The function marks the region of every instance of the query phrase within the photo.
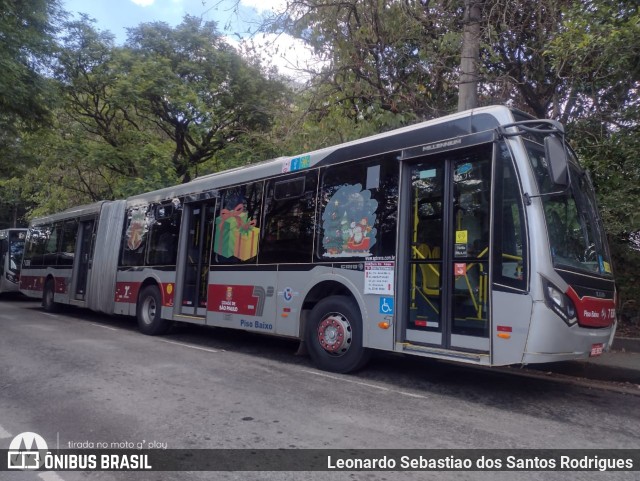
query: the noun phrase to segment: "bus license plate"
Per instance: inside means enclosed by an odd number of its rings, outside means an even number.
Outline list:
[[[590,355],[590,357],[594,357],[599,356],[603,353],[603,345],[602,343],[598,343],[596,344],[592,344]]]

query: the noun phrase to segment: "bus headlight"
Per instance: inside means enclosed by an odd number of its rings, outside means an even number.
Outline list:
[[[6,278],[11,282],[13,283],[17,283],[18,282],[18,278],[12,274],[11,275],[8,271],[6,274]]]
[[[544,290],[545,294],[545,299],[547,306],[560,316],[565,323],[570,326],[574,325],[577,321],[576,310],[575,306],[572,300],[558,288],[551,283],[543,279]]]

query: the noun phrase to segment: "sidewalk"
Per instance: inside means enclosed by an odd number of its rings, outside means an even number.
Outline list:
[[[604,352],[601,356],[584,360],[543,364],[535,366],[536,370],[589,379],[621,383],[640,384],[640,338],[615,338],[611,352]]]

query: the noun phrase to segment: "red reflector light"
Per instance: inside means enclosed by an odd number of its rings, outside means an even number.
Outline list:
[[[427,325],[427,321],[416,320],[415,323],[416,326],[426,327]]]
[[[512,327],[510,326],[497,326],[497,331],[500,332],[512,332]]]

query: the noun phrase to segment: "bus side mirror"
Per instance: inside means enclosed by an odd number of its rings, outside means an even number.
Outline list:
[[[545,137],[544,145],[545,147],[545,155],[550,176],[555,185],[568,186],[568,158],[562,139],[554,135],[549,135]]]

